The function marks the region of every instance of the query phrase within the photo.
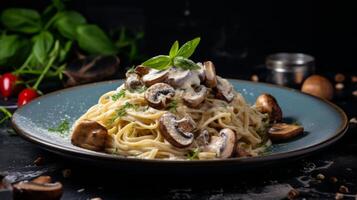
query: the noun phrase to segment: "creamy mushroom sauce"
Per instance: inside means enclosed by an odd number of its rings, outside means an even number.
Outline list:
[[[274,97],[264,94],[267,98],[260,98],[265,102],[259,102],[264,108],[248,105],[241,94],[237,93],[229,81],[216,75],[215,67],[211,61],[196,64],[201,68],[194,70],[185,70],[181,68],[171,67],[162,71],[139,66],[126,74],[127,78],[125,84],[121,85],[117,90],[108,92],[100,98],[98,104],[89,109],[75,124],[71,143],[84,148],[91,144],[91,149],[104,149],[94,147],[97,131],[89,132],[86,137],[78,127],[83,127],[84,122],[93,121],[106,129],[108,137],[100,143],[101,147],[105,145],[104,152],[118,154],[131,157],[150,159],[209,159],[252,156],[257,156],[271,145],[268,129],[272,123],[279,122],[281,118],[274,118],[277,114],[282,115],[280,108]],[[279,130],[279,134],[273,134],[285,139],[292,133],[284,134],[284,130]],[[277,121],[269,123],[269,116]],[[148,88],[144,91],[138,91],[144,87]]]

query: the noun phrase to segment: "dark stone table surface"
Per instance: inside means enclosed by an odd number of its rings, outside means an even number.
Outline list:
[[[0,127],[0,175],[9,181],[29,180],[40,175],[50,175],[54,181],[60,181],[64,187],[63,199],[90,199],[98,197],[102,199],[207,199],[211,200],[226,199],[286,199],[292,190],[298,191],[297,199],[333,199],[337,198],[350,199],[357,199],[357,128],[356,123],[350,123],[350,127],[343,138],[328,148],[302,159],[282,162],[278,165],[259,167],[255,169],[225,173],[219,171],[214,174],[194,174],[189,171],[185,174],[177,175],[173,172],[168,174],[147,174],[134,169],[130,172],[103,168],[99,166],[91,166],[85,163],[81,163],[58,156],[41,149],[35,145],[24,140],[15,134],[8,122]],[[349,88],[344,94],[337,94],[334,101],[338,105],[345,111],[350,119],[357,116],[357,98],[350,95],[353,88]],[[1,191],[0,199],[6,199],[7,192]],[[43,162],[38,165],[33,162],[41,156]]]

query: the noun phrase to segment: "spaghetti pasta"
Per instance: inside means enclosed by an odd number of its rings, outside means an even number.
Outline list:
[[[94,121],[105,127],[112,142],[104,148],[106,152],[131,157],[150,159],[192,159],[192,152],[196,151],[195,159],[212,159],[219,158],[220,151],[212,150],[212,148],[207,148],[209,140],[203,145],[199,136],[204,130],[211,137],[220,137],[220,133],[222,129],[230,129],[235,133],[234,152],[244,152],[243,154],[235,153],[238,156],[257,156],[267,148],[271,143],[267,136],[266,130],[269,119],[267,115],[260,112],[254,106],[250,106],[245,100],[241,94],[232,90],[233,97],[231,101],[222,100],[217,98],[215,88],[207,88],[204,100],[196,107],[189,106],[185,101],[184,96],[191,92],[193,85],[197,84],[198,73],[190,72],[184,83],[179,87],[175,86],[175,94],[165,108],[161,109],[152,107],[145,96],[148,91],[148,88],[146,91],[128,88],[128,84],[123,84],[114,91],[108,92],[100,97],[98,103],[92,107],[75,122],[74,128],[84,120],[89,120]],[[160,119],[166,113],[172,113],[178,120],[187,117],[194,121],[195,127],[191,132],[195,135],[192,143],[185,147],[179,147],[170,143],[163,133],[160,127]],[[173,68],[169,73],[173,77],[178,70]],[[225,79],[218,77],[218,81]],[[168,83],[167,79],[161,82]],[[198,81],[198,85],[203,81]],[[180,73],[184,73],[181,69]]]

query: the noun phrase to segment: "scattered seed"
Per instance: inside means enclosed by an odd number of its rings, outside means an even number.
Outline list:
[[[336,82],[340,83],[341,82],[345,81],[345,76],[343,74],[339,73],[337,73],[334,78]]]
[[[330,178],[330,181],[333,183],[335,183],[339,180],[337,178],[333,176],[333,177]]]
[[[86,190],[83,188],[79,189],[78,188],[77,192],[80,193]]]
[[[342,83],[337,83],[335,86],[336,89],[338,90],[342,90],[344,88],[344,84]]]
[[[44,158],[40,156],[36,158],[33,163],[37,166],[43,165],[44,163]]]
[[[63,171],[62,169],[62,174],[64,178],[66,178],[70,177],[72,172],[71,169],[64,169]]]
[[[296,199],[299,195],[299,191],[295,189],[291,189],[288,194],[288,197],[286,197],[290,200]]]
[[[251,80],[254,82],[259,82],[259,79],[258,75],[254,74],[251,76]]]
[[[351,78],[351,82],[356,83],[357,81],[357,76],[352,76]]]
[[[320,180],[324,180],[325,178],[326,177],[322,174],[321,173],[317,174],[316,178]]]
[[[341,185],[339,189],[339,192],[344,193],[348,193],[349,191],[349,190],[346,186],[342,185]]]
[[[335,198],[336,200],[340,200],[343,199],[344,195],[341,193],[336,193]]]

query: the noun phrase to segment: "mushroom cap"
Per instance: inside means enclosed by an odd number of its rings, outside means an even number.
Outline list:
[[[201,104],[204,101],[208,94],[208,91],[206,87],[202,85],[201,85],[197,87],[193,89],[193,88],[188,90],[184,93],[183,98],[185,104],[190,107],[195,108]]]
[[[204,61],[205,77],[205,85],[210,88],[213,88],[217,86],[217,80],[215,68],[214,63],[210,61],[206,61],[205,63]]]
[[[142,65],[137,65],[139,66],[136,66],[134,70],[136,74],[137,74],[141,77],[149,73],[150,69],[149,71],[149,68]]]
[[[218,76],[217,77],[217,85],[215,89],[216,89],[216,97],[220,99],[222,99],[228,102],[231,102],[233,100],[234,96],[234,92],[233,87],[229,82],[229,81],[225,79]]]
[[[280,123],[275,123],[277,124],[273,124],[272,127],[268,130],[269,136],[270,139],[274,141],[283,140],[289,139],[294,137],[302,133],[303,133],[304,129],[302,126],[292,124]]]
[[[139,88],[143,86],[143,84],[141,80],[139,75],[135,73],[130,73],[126,75],[128,76],[127,77],[125,81],[125,88],[130,89],[128,90],[135,89]]]
[[[216,152],[217,157],[222,158],[230,158],[235,150],[236,141],[236,137],[235,132],[228,128],[224,128],[219,132],[219,136],[212,136],[209,144],[207,147],[208,151],[211,151]]]
[[[191,126],[183,125],[180,126],[180,123],[182,123],[182,118],[181,120],[177,120],[176,116],[171,113],[167,112],[160,117],[159,124],[160,132],[163,137],[172,145],[179,148],[183,148],[188,146],[191,145],[194,139],[194,134],[190,132],[192,131]]]
[[[25,181],[20,182],[13,185],[14,195],[14,199],[20,199],[27,200],[25,199],[48,200],[57,200],[61,198],[63,192],[62,188],[62,184],[58,182],[54,183],[46,183],[42,184],[38,183]]]
[[[74,145],[87,149],[95,151],[104,151],[106,145],[109,140],[109,136],[106,128],[102,126],[102,125],[95,121],[89,120],[81,120],[76,126],[72,134],[71,139],[71,143]]]
[[[169,85],[165,83],[156,83],[148,88],[145,92],[144,96],[150,106],[157,109],[161,109],[166,108],[167,105],[175,95],[175,91],[174,88]]]
[[[170,69],[164,70],[159,71],[161,70],[150,69],[148,73],[142,76],[142,80],[147,87],[148,87],[157,83],[164,82],[167,78],[169,74]]]
[[[182,86],[185,82],[186,81],[193,75],[190,70],[184,70],[179,68],[173,67],[170,70],[168,77],[166,81],[167,83],[175,88],[178,88]]]
[[[270,122],[280,122],[282,119],[282,115],[283,117],[282,111],[277,101],[271,94],[263,93],[256,99],[256,101],[255,105],[257,110],[262,113],[267,113],[269,116]]]

